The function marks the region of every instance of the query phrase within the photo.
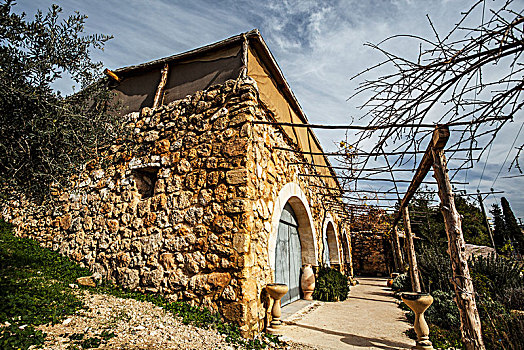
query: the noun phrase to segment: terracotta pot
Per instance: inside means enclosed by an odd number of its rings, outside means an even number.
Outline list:
[[[315,276],[312,267],[312,265],[308,264],[307,264],[303,266],[303,268],[301,282],[301,287],[304,295],[304,299],[307,300],[313,300],[312,295],[314,291],[315,285]]]
[[[428,350],[433,350],[432,344],[429,340],[429,328],[423,314],[433,302],[433,297],[428,293],[408,292],[406,293],[402,293],[402,301],[415,312],[415,318],[414,327],[417,337],[416,346],[411,349]]]
[[[387,282],[387,287],[391,288],[393,284],[393,279],[388,279]]]

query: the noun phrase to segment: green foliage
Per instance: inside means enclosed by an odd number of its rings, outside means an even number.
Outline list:
[[[318,276],[316,282],[316,287],[313,296],[314,299],[324,301],[341,301],[346,300],[349,292],[349,286],[347,278],[343,274],[336,270],[326,267],[322,267],[318,272]]]
[[[0,323],[9,322],[11,326],[2,329],[1,343],[4,349],[11,349],[26,348],[32,344],[42,344],[44,337],[43,332],[35,330],[34,326],[43,324],[60,322],[66,316],[72,314],[82,307],[82,303],[67,285],[72,282],[78,277],[86,275],[88,271],[79,267],[69,260],[54,252],[43,249],[34,241],[18,238],[11,234],[9,225],[0,220]]]
[[[491,255],[488,257],[477,256],[470,260],[471,273],[473,278],[474,285],[478,294],[485,297],[489,297],[500,302],[504,303],[506,298],[504,292],[514,288],[524,287],[524,279],[521,275],[522,267],[520,263],[516,261],[508,259],[502,256],[497,256]]]
[[[452,292],[453,290],[452,286],[449,282],[452,276],[451,262],[448,254],[443,249],[438,246],[427,244],[423,244],[421,247],[421,253],[417,256],[419,272],[420,270],[421,281],[425,291],[430,292],[434,290],[438,290],[448,292]]]
[[[425,313],[427,321],[444,329],[452,329],[460,326],[460,320],[459,311],[457,306],[453,299],[455,295],[453,292],[445,292],[438,290],[431,292],[434,299],[434,301],[430,308]]]
[[[16,324],[12,324],[9,326],[0,328],[0,348],[5,350],[16,349],[20,349],[25,350],[34,345],[36,346],[40,345],[44,343],[45,334],[39,330],[35,330],[33,326],[27,326],[23,327]]]
[[[114,139],[118,125],[117,119],[107,111],[111,95],[102,82],[94,84],[100,79],[101,63],[92,62],[90,56],[92,49],[101,49],[110,37],[103,35],[84,35],[84,21],[88,17],[77,13],[62,19],[60,6],[54,5],[45,13],[38,11],[33,20],[28,20],[25,15],[12,12],[13,0],[2,0],[0,4],[0,184],[5,190],[4,195],[16,195],[18,191],[39,200],[48,194],[52,183],[65,184],[72,173],[89,160],[97,157],[97,149]],[[82,90],[78,93],[65,98],[52,88],[63,77],[70,77]]]
[[[410,203],[409,209],[412,213],[411,215],[413,220],[417,219],[418,222],[412,222],[412,230],[425,239],[430,244],[436,246],[442,246],[446,244],[447,238],[443,217],[439,209],[433,206],[430,206],[431,202],[435,197],[435,193],[431,192],[429,188],[421,188],[421,192],[417,193]],[[484,222],[484,218],[480,208],[476,206],[474,202],[470,202],[456,193],[454,197],[457,210],[462,217],[462,228],[465,240],[467,243],[479,245],[491,245],[488,232]]]
[[[396,291],[400,292],[404,292],[411,291],[411,280],[409,275],[404,273],[399,275],[393,280],[391,288]]]
[[[491,215],[492,213],[494,226],[493,235],[494,241],[497,252],[503,252],[503,247],[507,244],[506,229],[504,218],[500,206],[496,203],[494,203],[490,211]]]
[[[506,198],[502,196],[501,200],[501,204],[504,217],[505,226],[506,230],[506,235],[517,245],[517,249],[520,254],[524,254],[524,236],[522,231],[519,226],[512,210]]]
[[[483,337],[488,349],[519,349],[524,348],[524,323],[521,316],[512,314],[509,310],[517,309],[524,310],[524,280],[521,263],[500,255],[496,256],[492,255],[488,257],[479,256],[472,258],[469,262],[470,271],[476,294],[476,300],[482,324]],[[426,319],[430,325],[430,338],[435,346],[443,348],[452,347],[461,348],[459,328],[460,322],[458,309],[454,300],[455,292],[450,281],[452,275],[449,257],[445,251],[445,246],[424,244],[418,257],[419,268],[423,283],[430,291],[435,300],[425,314]],[[414,316],[411,311],[407,317],[412,321]]]

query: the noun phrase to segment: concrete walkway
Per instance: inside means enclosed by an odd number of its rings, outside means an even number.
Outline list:
[[[357,278],[359,285],[351,287],[350,296],[346,301],[342,302],[325,303],[306,313],[299,319],[295,316],[288,317],[290,323],[284,327],[283,335],[296,342],[311,345],[321,349],[409,349],[416,343],[403,333],[410,327],[404,315],[403,311],[399,309],[390,289],[386,287],[386,278]],[[290,305],[283,309],[283,315],[287,313],[285,309],[294,305]]]

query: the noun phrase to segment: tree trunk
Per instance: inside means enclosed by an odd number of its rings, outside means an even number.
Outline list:
[[[421,292],[420,282],[419,277],[418,267],[411,228],[408,208],[403,206],[402,211],[404,222],[405,231],[406,239],[407,253],[408,257],[412,288],[412,292]]]
[[[457,304],[460,314],[462,339],[467,350],[472,350],[485,349],[482,337],[481,325],[475,299],[475,293],[465,254],[465,243],[462,232],[460,216],[455,206],[452,189],[447,171],[446,162],[443,149],[433,149],[433,164],[434,176],[437,182],[439,190],[439,195],[441,202],[441,211],[443,215],[448,239],[448,252],[451,259],[453,275],[453,284],[456,296],[455,300]]]

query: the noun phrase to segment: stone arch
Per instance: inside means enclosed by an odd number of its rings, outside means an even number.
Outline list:
[[[334,264],[340,264],[342,263],[339,238],[336,230],[336,226],[332,217],[330,213],[327,213],[324,220],[323,229],[323,237],[327,240],[329,252],[329,264],[327,265]]]
[[[342,234],[342,243],[344,255],[344,259],[345,263],[350,264],[352,263],[351,252],[351,248],[349,239],[346,229],[343,229]]]
[[[272,213],[271,226],[271,230],[268,242],[268,253],[270,269],[274,274],[275,268],[275,253],[278,228],[281,215],[286,203],[290,204],[295,214],[299,227],[299,234],[301,245],[302,265],[307,264],[318,265],[317,260],[318,249],[316,239],[315,228],[310,208],[306,196],[298,184],[294,182],[290,182],[283,186],[275,200]]]

